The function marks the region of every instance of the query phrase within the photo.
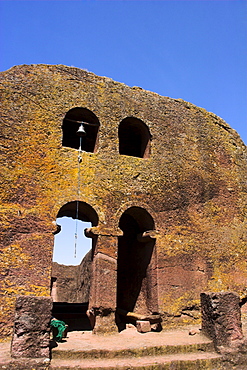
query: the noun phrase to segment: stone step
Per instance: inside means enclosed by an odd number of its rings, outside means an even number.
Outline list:
[[[52,359],[72,359],[76,360],[89,359],[107,359],[136,357],[149,356],[156,356],[172,354],[177,354],[199,352],[213,352],[214,350],[213,342],[209,341],[204,343],[184,344],[153,346],[149,346],[133,348],[113,349],[101,349],[97,348],[89,349],[63,349],[60,347],[52,349]]]
[[[154,356],[150,356],[111,358],[99,358],[91,359],[87,358],[81,359],[52,359],[49,368],[51,370],[67,370],[71,369],[82,370],[126,370],[132,369],[139,370],[167,370],[165,369],[174,370],[212,370],[229,369],[222,364],[222,356],[214,352],[204,352],[200,351],[195,353],[184,353]]]

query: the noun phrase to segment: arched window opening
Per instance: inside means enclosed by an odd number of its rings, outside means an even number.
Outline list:
[[[81,149],[84,151],[94,153],[97,148],[97,139],[99,126],[100,124],[98,119],[94,113],[87,109],[78,107],[70,110],[65,116],[62,127],[63,133],[62,145],[69,148],[79,149],[80,145],[80,136],[78,136],[77,132],[82,123],[85,133],[81,142]]]
[[[58,231],[55,236],[51,284],[51,296],[53,300],[53,316],[66,322],[69,326],[69,330],[92,330],[86,313],[88,305],[91,281],[91,269],[94,250],[97,242],[97,238],[91,239],[85,237],[84,230],[89,227],[97,226],[98,222],[98,216],[94,209],[86,203],[74,201],[66,204],[59,211],[57,217]],[[74,258],[75,250],[76,246],[76,258]]]
[[[154,230],[154,222],[151,216],[145,209],[138,207],[131,207],[124,212],[121,217],[119,223],[119,227],[123,231],[123,235],[118,238],[117,282],[117,306],[120,312],[136,312],[140,314],[149,314],[157,311],[157,297],[156,292],[157,282],[154,277],[155,265],[154,251],[155,243],[155,239],[146,236],[145,232]],[[128,316],[121,316],[117,324],[120,331],[124,329],[127,321]]]
[[[143,158],[148,158],[150,154],[150,149],[151,135],[147,126],[144,122],[139,119],[132,117],[128,117],[121,121],[118,134],[119,136],[119,153],[125,155],[138,157]]]

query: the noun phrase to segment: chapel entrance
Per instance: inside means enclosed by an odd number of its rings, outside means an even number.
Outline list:
[[[117,306],[119,310],[130,312],[136,312],[144,315],[157,312],[157,283],[156,270],[155,247],[155,239],[149,236],[148,231],[154,230],[154,222],[152,217],[145,209],[138,207],[131,207],[124,212],[120,218],[119,227],[123,231],[123,235],[118,238],[117,282]],[[121,323],[118,324],[119,330],[124,329],[123,324],[127,319],[120,315]]]
[[[84,256],[81,260],[78,265],[70,265],[66,263],[62,264],[61,263],[53,262],[52,269],[51,290],[51,294],[53,301],[53,316],[58,319],[66,322],[69,326],[69,330],[92,330],[88,319],[86,313],[88,306],[92,274],[92,263],[95,247],[97,242],[97,238],[94,238],[89,241],[91,241],[91,248]],[[65,204],[58,213],[57,218],[58,225],[56,234],[60,232],[59,219],[66,217],[75,220],[75,222],[82,222],[87,223],[87,228],[90,222],[90,226],[98,226],[98,216],[94,209],[88,204],[84,202],[75,201]],[[79,251],[80,246],[77,242],[77,237],[79,241],[79,235],[75,234],[79,232],[83,233],[83,230],[78,228],[75,223],[75,229],[70,231],[74,234],[74,247],[77,248],[77,254]],[[60,253],[66,253],[66,245],[63,245],[60,249]]]

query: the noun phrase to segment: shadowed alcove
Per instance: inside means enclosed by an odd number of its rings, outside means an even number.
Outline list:
[[[118,134],[119,138],[119,153],[125,155],[138,157],[143,158],[148,158],[150,154],[150,149],[151,135],[147,126],[144,122],[139,119],[132,117],[127,117],[120,122]]]
[[[62,127],[63,133],[62,145],[66,147],[72,147],[70,148],[78,149],[80,145],[80,137],[76,134],[82,122],[85,133],[82,138],[81,149],[84,151],[94,153],[97,148],[97,138],[99,126],[100,124],[98,119],[94,113],[86,108],[77,107],[68,111],[64,118]]]
[[[138,207],[131,207],[124,212],[120,219],[119,226],[123,232],[123,236],[118,238],[117,282],[117,308],[129,312],[137,312],[141,314],[149,314],[155,311],[156,303],[153,298],[154,286],[156,283],[152,272],[155,268],[154,250],[155,244],[155,239],[149,237],[147,231],[154,230],[154,222],[151,216],[145,209]]]

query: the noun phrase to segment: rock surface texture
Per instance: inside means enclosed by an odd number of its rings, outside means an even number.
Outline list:
[[[52,292],[52,297],[54,302],[81,303],[88,302],[89,298],[90,287],[91,271],[91,251],[86,254],[86,255],[78,266],[64,265],[53,262],[52,267],[52,279],[53,283]]]
[[[243,334],[241,321],[240,302],[239,297],[237,294],[230,292],[220,292],[216,293],[201,293],[202,321],[202,331],[215,341],[214,343],[217,350],[224,353],[225,350],[229,351],[229,348],[236,349],[244,344],[243,339]]]
[[[164,97],[137,87],[131,87],[79,69],[60,65],[24,65],[14,67],[0,75],[1,100],[0,125],[0,240],[1,254],[0,267],[1,335],[5,337],[11,334],[16,296],[22,294],[48,297],[50,293],[53,248],[56,217],[68,216],[91,222],[92,228],[85,233],[92,239],[92,265],[90,283],[89,308],[96,312],[96,328],[113,327],[116,307],[141,314],[161,314],[164,326],[199,322],[200,292],[236,291],[244,300],[247,296],[246,285],[247,272],[246,223],[246,177],[247,171],[246,148],[238,134],[224,121],[216,115],[183,100]],[[79,137],[75,134],[84,120],[85,135],[82,139],[82,151],[78,162]]]
[[[21,357],[28,358],[49,358],[50,354],[49,343],[50,345],[50,326],[52,303],[51,298],[41,297],[19,296],[16,301],[16,308],[14,324],[14,332],[11,347],[11,355],[15,358]]]

